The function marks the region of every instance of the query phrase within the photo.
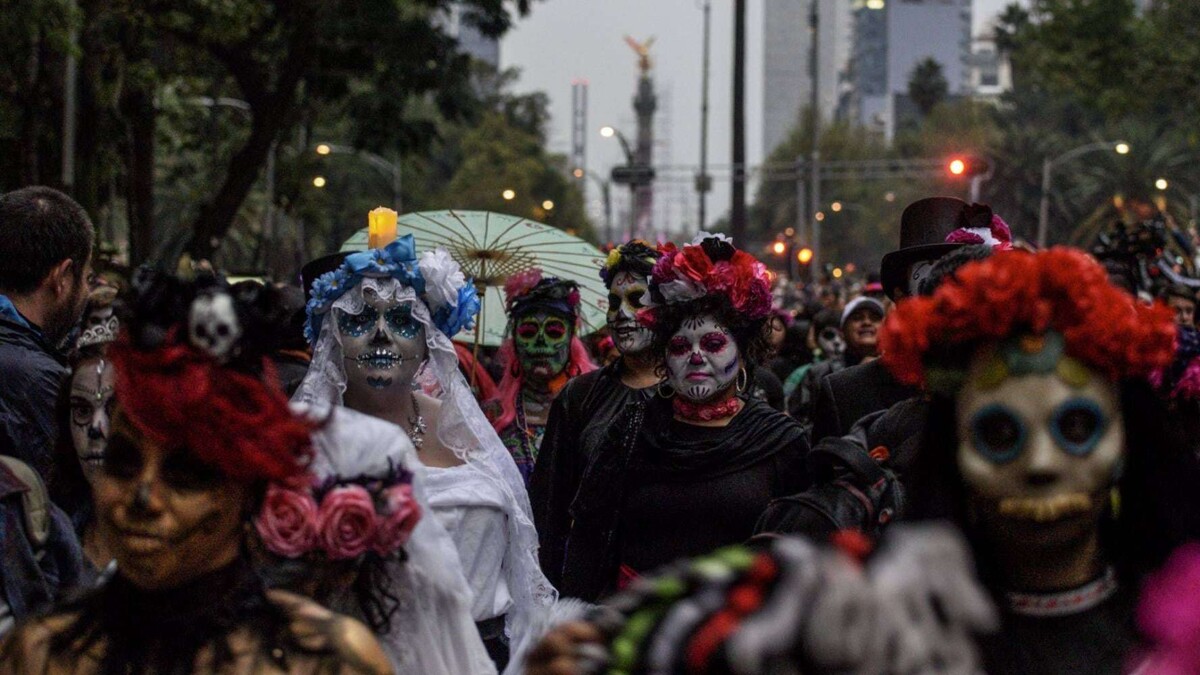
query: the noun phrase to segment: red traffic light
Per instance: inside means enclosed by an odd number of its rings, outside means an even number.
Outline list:
[[[947,172],[954,178],[977,176],[987,174],[990,170],[990,165],[988,160],[979,157],[963,156],[951,158],[946,165]]]

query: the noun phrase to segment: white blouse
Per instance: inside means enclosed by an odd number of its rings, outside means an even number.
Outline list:
[[[503,565],[508,547],[508,526],[503,491],[467,464],[448,468],[426,467],[426,489],[430,505],[436,517],[451,537],[457,549],[462,567],[473,595],[472,616],[478,622],[505,615],[513,605]]]

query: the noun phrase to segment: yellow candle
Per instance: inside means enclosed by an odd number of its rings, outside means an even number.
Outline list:
[[[369,212],[368,219],[368,248],[373,249],[383,248],[396,239],[397,235],[397,224],[398,216],[397,211],[381,206]]]

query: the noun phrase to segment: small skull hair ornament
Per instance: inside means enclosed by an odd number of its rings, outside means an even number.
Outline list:
[[[242,331],[233,299],[229,294],[222,291],[201,293],[191,302],[188,318],[188,335],[192,345],[205,351],[220,362],[224,362],[234,355]]]

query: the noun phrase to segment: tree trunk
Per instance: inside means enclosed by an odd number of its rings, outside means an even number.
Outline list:
[[[40,183],[38,143],[39,122],[38,97],[38,86],[41,68],[41,51],[42,39],[40,31],[31,36],[25,67],[21,109],[21,123],[19,139],[19,176],[21,185],[32,185]]]
[[[312,33],[316,28],[316,22],[312,20],[298,28],[290,41],[288,54],[279,67],[279,74],[271,91],[263,92],[243,92],[243,96],[252,105],[252,123],[250,135],[245,143],[231,158],[222,184],[212,200],[201,207],[185,248],[195,260],[210,259],[231,227],[241,206],[252,188],[265,164],[272,146],[282,130],[290,124],[297,112],[295,104],[296,93],[311,56]],[[240,82],[246,81],[235,73],[235,78]]]
[[[156,112],[152,92],[130,88],[124,92],[121,103],[122,113],[125,118],[128,137],[127,209],[129,228],[129,257],[131,267],[147,262],[153,249],[154,241],[154,172]]]

